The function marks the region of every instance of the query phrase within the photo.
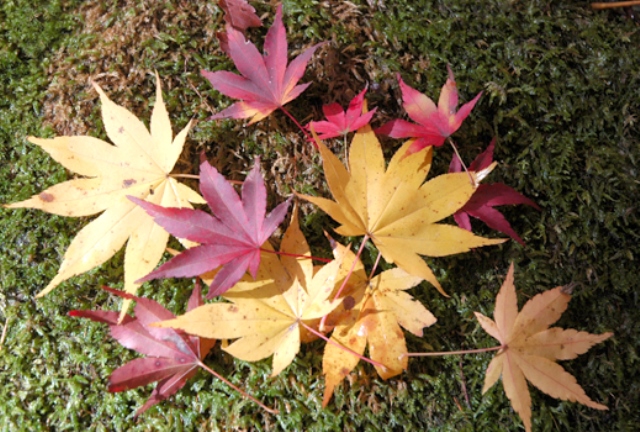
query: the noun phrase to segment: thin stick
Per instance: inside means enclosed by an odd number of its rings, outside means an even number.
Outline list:
[[[497,346],[489,348],[485,348],[469,350],[464,350],[444,352],[420,353],[410,353],[402,354],[399,358],[406,357],[426,357],[435,356],[458,355],[465,354],[482,353],[486,352],[495,351],[506,348],[506,346]]]
[[[315,141],[306,129],[290,114],[288,110],[281,106],[280,109],[296,124],[303,133],[305,135],[306,139],[312,142],[316,148],[317,149],[318,147]]]
[[[309,259],[316,260],[321,262],[328,263],[332,261],[331,259],[318,257],[299,254],[295,254],[281,251],[277,251],[261,248],[260,247],[260,251],[268,253],[271,253],[279,255],[287,256],[291,257]]]
[[[271,408],[268,407],[258,400],[241,389],[236,386],[225,378],[210,368],[205,364],[201,360],[198,365],[219,379],[238,392],[251,400],[267,411],[273,414],[279,414],[279,410]]]
[[[0,350],[2,350],[4,342],[6,337],[8,325],[10,320],[10,318],[7,318],[3,327],[2,333],[0,337]]]
[[[453,141],[452,141],[450,137],[448,140],[451,145],[461,164],[467,174],[468,174],[471,184],[475,186],[476,184],[467,167],[461,157]]]
[[[348,352],[362,360],[382,369],[383,371],[387,371],[389,369],[384,365],[360,354],[329,338],[320,332],[307,325],[302,321],[298,322],[309,331],[324,340],[328,343],[332,344],[337,347]]]
[[[596,10],[601,10],[605,9],[618,8],[636,6],[640,5],[640,0],[628,0],[630,1],[607,2],[597,2],[591,3],[591,7]]]

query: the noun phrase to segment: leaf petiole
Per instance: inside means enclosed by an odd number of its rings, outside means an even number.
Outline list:
[[[274,254],[292,257],[299,258],[310,259],[326,263],[328,263],[332,261],[331,259],[306,255],[289,253],[281,251],[270,250],[268,249],[260,248],[260,251]]]
[[[468,174],[470,181],[472,185],[477,186],[477,185],[470,173],[466,165],[462,159],[459,153],[455,144],[451,139],[452,138],[448,138],[448,141],[451,145],[463,168],[466,173]]]
[[[339,343],[329,338],[325,335],[309,326],[300,320],[299,323],[309,331],[315,335],[321,338],[327,342],[341,349],[346,351],[362,360],[382,369],[383,371],[387,371],[388,369],[385,365],[362,355]]]
[[[457,355],[468,354],[481,353],[502,350],[500,349],[505,349],[508,347],[506,345],[497,346],[488,348],[484,348],[468,350],[464,350],[444,352],[418,353],[408,353],[400,355],[399,358],[408,357],[427,357],[436,356]]]
[[[318,150],[318,147],[315,141],[309,133],[297,120],[291,113],[282,106],[278,107],[294,122],[303,133],[308,141],[311,141]]]
[[[276,409],[268,407],[258,400],[241,389],[213,370],[201,361],[200,360],[199,366],[222,381],[229,386],[241,394],[245,397],[248,398],[257,404],[262,408],[268,412],[274,414],[279,414],[279,411]]]

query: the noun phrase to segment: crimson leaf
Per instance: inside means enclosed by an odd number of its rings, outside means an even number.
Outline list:
[[[177,237],[200,243],[200,245],[186,250],[173,258],[138,282],[146,281],[159,278],[196,276],[222,266],[212,282],[207,297],[209,299],[224,293],[234,285],[247,271],[255,278],[260,262],[260,247],[272,234],[284,218],[288,210],[290,199],[280,204],[266,217],[266,189],[259,169],[259,158],[242,185],[242,199],[236,192],[231,184],[213,167],[206,162],[200,165],[200,191],[215,216],[202,211],[185,208],[165,208],[131,197],[131,199],[146,210],[148,214],[155,218],[155,222]]]
[[[469,216],[479,219],[491,228],[506,234],[524,246],[524,242],[513,229],[504,216],[493,207],[497,206],[522,204],[530,206],[540,210],[539,206],[530,199],[503,183],[496,183],[492,184],[481,184],[463,207],[454,214],[455,221],[461,227],[471,232],[471,225]],[[469,170],[478,172],[486,168],[493,162],[493,154],[495,143],[495,138],[483,153],[477,156],[475,160],[469,165]],[[454,155],[450,165],[449,172],[461,172],[461,161]]]
[[[173,314],[158,303],[152,300],[138,297],[124,292],[105,287],[104,289],[123,298],[136,301],[135,313],[136,317],[127,314],[119,325],[117,322],[119,314],[117,312],[96,310],[71,310],[69,316],[86,318],[109,325],[112,337],[125,346],[149,357],[135,359],[114,371],[109,378],[108,392],[120,392],[155,382],[159,382],[146,403],[136,411],[136,417],[152,406],[176,393],[195,374],[203,359],[215,344],[215,340],[193,336],[187,336],[172,329],[162,329],[148,326],[151,322],[176,318]],[[187,311],[203,305],[200,286],[197,282],[188,303]]]

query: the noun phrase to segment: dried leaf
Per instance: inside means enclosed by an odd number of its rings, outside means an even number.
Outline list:
[[[475,314],[484,330],[499,341],[504,348],[493,358],[487,370],[483,393],[493,386],[501,375],[505,392],[515,410],[521,418],[527,431],[531,431],[531,398],[527,387],[526,380],[545,393],[555,398],[578,402],[595,409],[606,410],[606,406],[592,401],[578,384],[575,378],[564,370],[555,360],[570,360],[584,353],[594,345],[611,337],[614,333],[607,333],[596,335],[571,329],[547,328],[558,320],[567,307],[570,297],[561,286],[537,295],[528,301],[518,313],[516,293],[513,281],[514,267],[512,262],[506,278],[496,299],[494,314],[495,321],[477,312]]]

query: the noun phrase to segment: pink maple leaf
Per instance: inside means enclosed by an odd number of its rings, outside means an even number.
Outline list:
[[[441,91],[437,107],[430,98],[404,83],[404,82],[398,73],[398,78],[403,98],[403,106],[409,116],[416,124],[400,119],[393,120],[378,128],[376,132],[395,138],[417,138],[407,151],[407,155],[417,152],[428,146],[442,146],[446,138],[458,130],[464,120],[469,115],[482,93],[478,93],[475,98],[457,110],[458,102],[458,92],[453,73],[448,66],[449,76]]]
[[[346,113],[338,103],[333,103],[323,106],[323,113],[328,121],[311,122],[306,128],[311,129],[320,134],[318,138],[323,140],[345,135],[350,132],[357,130],[370,122],[377,108],[363,114],[362,109],[364,102],[364,97],[367,90],[366,88],[352,99],[346,111]]]
[[[234,118],[238,119],[251,118],[249,124],[259,121],[299,96],[311,83],[297,85],[303,74],[310,58],[320,44],[307,49],[287,66],[287,49],[286,31],[282,21],[282,5],[278,5],[274,22],[267,33],[264,45],[265,54],[261,55],[255,45],[247,40],[242,33],[231,26],[227,26],[228,53],[242,76],[226,71],[210,72],[202,69],[201,74],[209,81],[215,89],[228,96],[241,100],[208,119]]]
[[[224,293],[234,285],[247,271],[255,278],[260,262],[260,252],[262,244],[269,238],[283,220],[288,210],[290,199],[278,205],[270,214],[266,216],[266,189],[260,172],[259,159],[256,158],[255,164],[242,185],[242,199],[236,192],[231,184],[213,167],[205,161],[200,166],[200,190],[212,211],[214,216],[203,211],[184,208],[166,208],[132,197],[128,197],[139,205],[172,235],[199,243],[198,246],[185,250],[137,282],[138,283],[159,278],[196,276],[222,266],[211,284],[207,299]]]
[[[246,31],[250,27],[260,27],[262,24],[261,19],[257,16],[254,8],[245,0],[219,0],[218,4],[225,13],[223,19],[232,27],[242,32]]]
[[[124,298],[136,301],[135,318],[127,314],[119,325],[118,321],[119,312],[92,310],[73,310],[68,313],[73,317],[81,317],[108,324],[113,338],[127,348],[132,349],[148,357],[135,359],[113,371],[109,379],[108,391],[113,393],[124,391],[155,382],[158,383],[146,403],[136,411],[136,417],[149,408],[173,395],[184,386],[187,380],[196,374],[198,367],[202,366],[202,361],[215,344],[215,340],[193,336],[188,336],[173,329],[149,327],[149,323],[176,318],[173,314],[155,301],[134,296],[125,292],[103,287],[107,291]],[[203,304],[200,287],[197,282],[188,303],[187,312]]]
[[[469,216],[479,219],[491,228],[506,234],[524,246],[524,242],[513,229],[504,216],[497,210],[493,206],[525,204],[540,210],[537,204],[505,184],[500,183],[481,184],[463,207],[454,214],[455,221],[461,228],[471,231],[471,225]],[[493,154],[495,143],[495,138],[485,151],[476,157],[469,167],[469,171],[480,171],[488,167],[493,161]],[[449,172],[461,172],[461,162],[455,154],[450,165]]]

